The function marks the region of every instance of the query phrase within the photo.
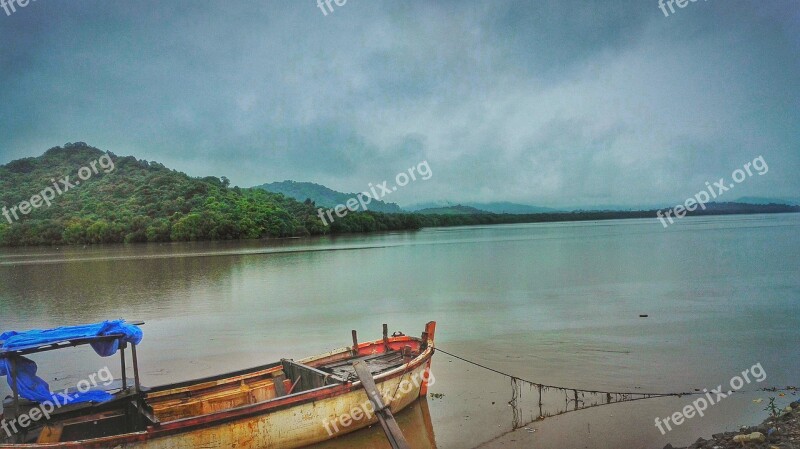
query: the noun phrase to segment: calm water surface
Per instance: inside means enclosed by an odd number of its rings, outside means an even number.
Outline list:
[[[420,334],[426,321],[438,321],[437,346],[528,380],[585,389],[640,391],[683,391],[694,388],[712,388],[759,362],[769,377],[762,385],[800,385],[800,214],[785,215],[685,218],[665,231],[655,219],[431,229],[417,232],[275,241],[19,249],[0,250],[0,330],[39,328],[122,317],[147,321],[140,353],[144,384],[153,385],[248,367],[286,357],[299,358],[349,344],[351,328],[363,339],[379,338],[382,323],[407,333]],[[759,421],[766,415],[752,400],[766,393],[740,394],[712,408],[706,417],[691,419],[663,437],[653,424],[655,416],[665,417],[681,409],[689,399],[658,399],[594,408],[547,419],[513,433],[510,381],[439,353],[432,364],[437,381],[430,392],[444,394],[398,419],[415,441],[432,440],[441,448],[486,447],[661,447],[668,442],[686,444],[701,436]],[[40,372],[55,385],[70,385],[108,362],[114,369],[119,361],[99,359],[85,348],[38,356]],[[380,430],[371,429],[324,447],[381,447]],[[538,415],[525,390],[518,415],[527,423]]]

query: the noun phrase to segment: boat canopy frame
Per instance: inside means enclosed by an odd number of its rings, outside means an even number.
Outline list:
[[[22,356],[87,345],[98,342],[110,342],[115,340],[119,341],[119,348],[121,372],[122,392],[128,390],[127,367],[125,353],[128,344],[124,334],[111,334],[107,335],[67,339],[39,345],[29,345],[7,350],[3,345],[4,341],[0,341],[0,359],[8,359],[10,366],[9,383],[12,390],[15,418],[20,416],[20,400],[17,376],[17,358]],[[131,342],[131,356],[133,364],[134,386],[136,396],[140,398],[141,388],[136,345]],[[140,326],[145,325],[144,321],[125,321],[129,324]],[[137,407],[142,408],[137,399]]]

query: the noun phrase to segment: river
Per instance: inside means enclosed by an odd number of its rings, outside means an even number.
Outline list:
[[[800,214],[714,217],[686,217],[666,230],[654,219],[443,228],[399,233],[262,241],[0,249],[0,330],[21,330],[121,318],[146,321],[139,353],[144,384],[152,385],[230,371],[284,358],[300,358],[350,344],[350,329],[357,329],[361,339],[379,339],[382,325],[418,336],[429,319],[438,321],[436,344],[442,349],[518,377],[542,383],[590,390],[671,392],[715,387],[759,363],[767,378],[742,389],[800,384]],[[440,448],[497,447],[580,448],[661,447],[667,443],[688,444],[698,437],[762,421],[764,405],[752,401],[775,393],[742,392],[662,435],[652,422],[680,410],[690,398],[651,399],[572,412],[530,424],[537,416],[534,393],[522,388],[523,399],[512,406],[510,380],[438,352],[431,367],[436,378],[426,405],[398,418],[406,432],[425,432]],[[70,385],[106,362],[84,348],[38,356],[40,371],[53,386]],[[380,445],[376,427],[325,446]]]

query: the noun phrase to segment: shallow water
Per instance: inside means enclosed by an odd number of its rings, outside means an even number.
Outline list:
[[[22,249],[0,250],[0,330],[73,324],[120,317],[147,321],[144,340],[139,351],[145,384],[153,385],[233,370],[286,357],[299,358],[349,344],[351,329],[357,329],[362,340],[380,337],[381,322],[409,334],[419,334],[427,320],[438,320],[437,345],[443,349],[535,382],[586,389],[637,391],[680,391],[715,387],[759,362],[768,378],[743,388],[750,390],[763,386],[800,384],[800,214],[784,215],[684,218],[665,231],[656,219],[429,229],[417,232],[274,241]],[[689,399],[658,399],[599,407],[547,419],[507,436],[514,423],[509,380],[438,353],[432,365],[437,381],[430,391],[445,396],[427,399],[436,444],[443,448],[474,447],[487,442],[496,447],[649,447],[692,442],[699,436],[761,421],[763,405],[750,400],[767,394],[738,395],[713,407],[705,417],[695,417],[662,437],[652,420],[677,412]],[[39,357],[40,369],[55,386],[73,384],[106,363],[84,348]],[[517,412],[523,425],[538,416],[533,396],[524,391]],[[336,444],[371,445],[373,429]],[[401,419],[411,432],[420,427],[416,416]],[[113,372],[118,361],[108,360]]]

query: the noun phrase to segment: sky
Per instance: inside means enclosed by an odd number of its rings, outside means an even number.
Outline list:
[[[286,179],[316,182],[344,192],[361,192],[427,160],[433,176],[412,182],[383,199],[404,205],[430,201],[509,201],[553,207],[681,202],[761,155],[770,171],[749,177],[721,200],[743,196],[800,197],[800,3],[796,0],[694,0],[666,17],[657,0],[413,1],[349,0],[324,11],[314,0],[255,1],[37,0],[8,15],[0,8],[0,163],[41,154],[50,147],[80,141],[114,153],[159,162],[194,176],[227,176],[233,184],[245,187]]]

